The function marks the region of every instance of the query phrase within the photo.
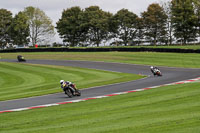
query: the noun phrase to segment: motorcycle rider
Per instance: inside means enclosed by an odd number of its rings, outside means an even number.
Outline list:
[[[160,70],[156,67],[152,66],[150,67],[151,71],[154,75],[155,76],[157,71],[158,71]]]
[[[76,89],[75,83],[74,85],[72,82],[68,81],[60,80],[61,87],[66,94],[65,90],[68,89],[70,89],[73,94],[75,95],[75,92],[74,87]],[[72,87],[69,87],[70,86]]]

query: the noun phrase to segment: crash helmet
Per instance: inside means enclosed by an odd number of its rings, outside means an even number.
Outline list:
[[[63,84],[64,82],[64,80],[60,80],[60,84]]]
[[[149,68],[153,69],[155,67],[152,66]]]

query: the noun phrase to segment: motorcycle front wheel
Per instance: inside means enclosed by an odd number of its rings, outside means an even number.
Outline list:
[[[70,98],[74,96],[71,94],[73,93],[69,92],[69,90],[65,90],[65,94],[69,96],[67,97],[71,97]]]

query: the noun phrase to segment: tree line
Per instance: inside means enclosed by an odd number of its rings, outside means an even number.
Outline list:
[[[39,8],[31,7],[25,7],[24,11],[21,11],[13,17],[11,11],[9,11],[5,9],[0,9],[0,48],[3,49],[8,45],[11,44],[20,46],[21,45],[26,46],[30,43],[34,46],[35,44],[40,43],[48,43],[54,35],[55,34],[51,19],[41,10]]]
[[[101,43],[111,42],[110,45],[138,45],[146,43],[154,45],[162,44],[163,45],[171,45],[174,43],[185,44],[197,42],[200,37],[200,0],[171,0],[171,1],[158,4],[159,3],[154,3],[148,6],[147,10],[143,12],[139,16],[127,9],[121,9],[114,14],[104,11],[99,6],[92,6],[82,9],[77,6],[63,10],[61,17],[56,24],[56,28],[59,35],[68,46],[89,46],[93,45],[98,47]],[[11,41],[15,44],[27,44],[30,40],[34,46],[39,41],[43,41],[47,38],[51,38],[50,36],[54,35],[54,28],[50,19],[46,16],[44,12],[37,8],[29,7],[22,12],[20,12],[12,19],[12,13],[4,9],[0,9],[0,46],[6,42]],[[38,15],[34,14],[36,9],[39,11]]]
[[[174,0],[159,4],[155,3],[151,4],[147,9],[147,11],[142,12],[140,17],[127,9],[123,9],[119,10],[116,14],[112,14],[108,12],[104,11],[97,6],[91,6],[82,10],[80,7],[74,7],[67,9],[62,12],[62,17],[57,23],[57,27],[56,27],[61,38],[71,46],[84,46],[91,45],[99,46],[102,42],[106,42],[112,40],[114,45],[138,45],[146,43],[154,45],[160,44],[165,45],[170,45],[174,43],[185,44],[193,42],[197,42],[200,35],[200,0]]]

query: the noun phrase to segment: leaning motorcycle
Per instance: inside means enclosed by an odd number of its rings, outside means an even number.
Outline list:
[[[69,96],[67,97],[71,97],[70,98],[74,96],[81,96],[81,92],[77,89],[76,90],[76,86],[74,84],[70,85],[67,85],[66,82],[63,86],[65,94]]]
[[[19,62],[26,62],[26,60],[22,55],[18,55],[17,58]]]
[[[156,70],[155,71],[155,75],[160,76],[162,76],[162,74],[160,70],[158,69]]]

